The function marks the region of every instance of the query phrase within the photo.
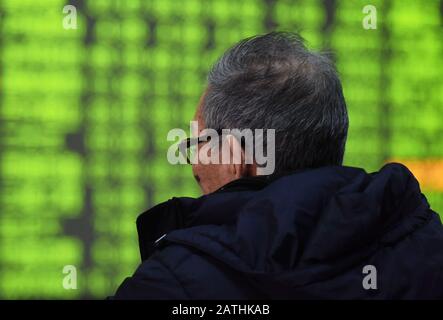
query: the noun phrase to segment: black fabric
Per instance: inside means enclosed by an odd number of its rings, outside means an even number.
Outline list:
[[[174,198],[143,213],[137,220],[142,263],[133,276],[125,280],[112,298],[117,299],[426,299],[443,298],[443,228],[438,215],[432,211],[416,180],[407,168],[399,164],[389,164],[376,173],[368,174],[362,169],[340,166],[302,171],[280,177],[252,178],[234,181],[214,193],[198,198]],[[364,290],[362,283],[365,276],[362,272],[364,265],[374,265],[377,271],[377,289]]]

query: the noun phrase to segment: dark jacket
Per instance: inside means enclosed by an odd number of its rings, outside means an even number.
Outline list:
[[[399,164],[389,164],[376,173],[368,174],[362,169],[347,167],[327,167],[294,173],[278,178],[273,177],[241,179],[227,185],[216,192],[199,198],[175,198],[154,207],[141,215],[137,221],[142,262],[134,275],[123,282],[113,298],[120,299],[408,299],[443,298],[443,228],[438,215],[432,211],[415,178],[407,168]],[[376,288],[364,289],[363,284],[366,275],[363,270],[366,265],[374,265],[376,272]]]

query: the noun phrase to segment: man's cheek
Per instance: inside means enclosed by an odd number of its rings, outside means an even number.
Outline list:
[[[198,168],[197,170],[196,165],[192,165],[192,172],[194,177],[197,177],[198,175]]]

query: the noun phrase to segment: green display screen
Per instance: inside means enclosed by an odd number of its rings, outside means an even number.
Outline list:
[[[329,52],[335,61],[342,80],[350,118],[350,129],[344,164],[376,171],[387,161],[400,161],[410,164],[434,210],[443,212],[443,37],[443,7],[440,0],[371,1],[377,9],[377,29],[364,29],[362,22],[367,1],[281,0],[150,0],[113,1],[109,0],[72,1],[50,0],[32,1],[0,0],[0,298],[102,298],[113,294],[124,278],[132,274],[140,261],[135,224],[136,217],[150,206],[175,196],[199,196],[199,191],[188,166],[174,166],[167,163],[166,152],[171,143],[165,138],[171,128],[187,129],[205,85],[208,70],[218,56],[240,39],[272,30],[299,31],[311,48]],[[65,29],[63,7],[70,4],[77,8],[77,29]],[[63,267],[70,264],[77,268],[77,289],[65,289]]]

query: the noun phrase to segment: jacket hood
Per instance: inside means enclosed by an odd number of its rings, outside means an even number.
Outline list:
[[[294,294],[294,288],[331,278],[367,259],[383,246],[393,245],[422,225],[430,218],[432,212],[413,175],[406,167],[400,164],[387,164],[379,172],[368,174],[362,169],[342,166],[326,167],[294,173],[275,179],[260,178],[239,180],[226,186],[217,192],[196,199],[188,198],[175,198],[152,209],[141,215],[137,221],[142,259],[146,259],[153,250],[154,239],[166,234],[156,245],[176,243],[190,247],[212,257],[245,275],[253,285],[265,292],[278,292],[283,297]]]

